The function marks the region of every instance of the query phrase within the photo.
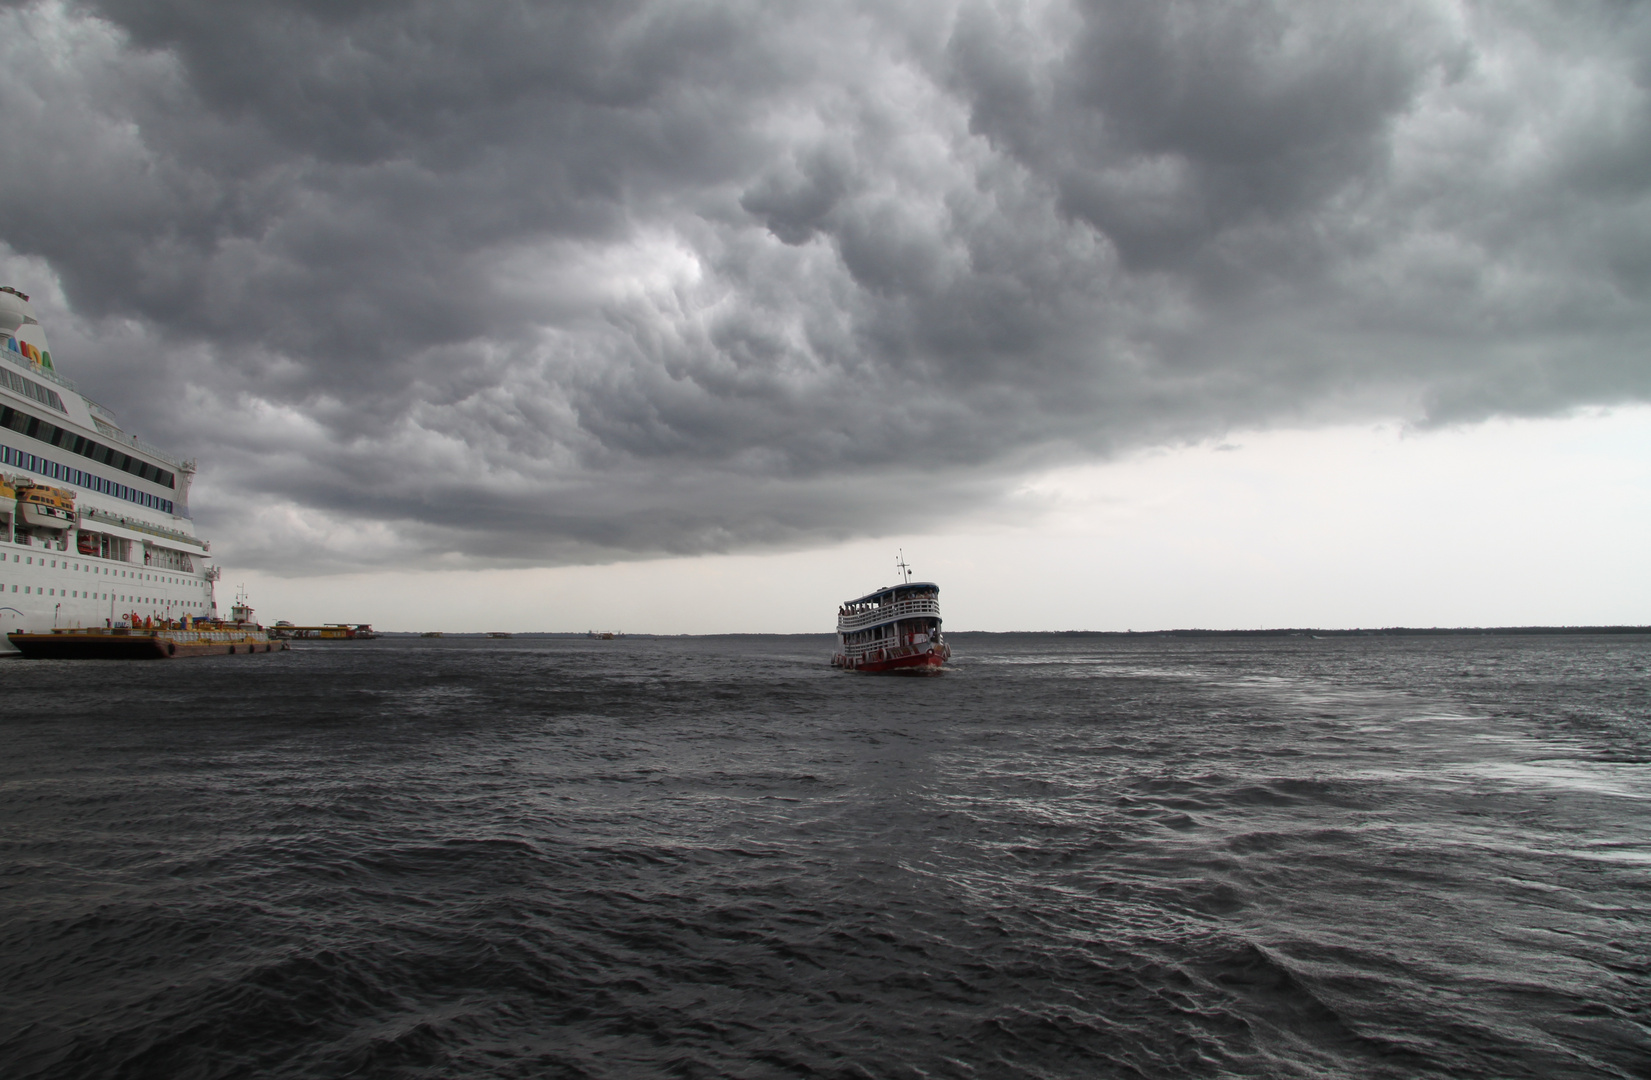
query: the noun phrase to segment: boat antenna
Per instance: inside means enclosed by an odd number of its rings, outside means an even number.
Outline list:
[[[903,557],[903,549],[899,549],[897,557],[897,568],[902,575],[903,583],[909,583],[911,572],[911,568],[905,561]]]

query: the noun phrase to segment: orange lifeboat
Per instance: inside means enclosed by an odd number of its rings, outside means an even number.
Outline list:
[[[23,483],[18,485],[16,498],[19,521],[24,527],[66,530],[74,527],[77,521],[74,496],[72,492],[48,486]]]

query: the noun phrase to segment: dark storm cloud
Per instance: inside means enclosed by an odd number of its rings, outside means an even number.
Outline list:
[[[1643,4],[1262,3],[566,4],[101,2],[0,9],[0,170],[8,276],[42,294],[63,366],[148,436],[200,457],[202,523],[269,567],[411,562],[593,559],[806,542],[912,528],[990,501],[1039,464],[1256,425],[1395,415],[1426,424],[1650,397],[1651,21]]]

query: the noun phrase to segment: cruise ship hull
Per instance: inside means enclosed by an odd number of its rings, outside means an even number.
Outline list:
[[[0,528],[0,634],[24,633],[49,634],[55,629],[102,628],[151,619],[179,624],[187,617],[203,621],[217,615],[212,578],[199,568],[189,571],[81,555],[72,544],[59,549],[8,541]],[[0,654],[12,651],[7,637],[0,637]]]

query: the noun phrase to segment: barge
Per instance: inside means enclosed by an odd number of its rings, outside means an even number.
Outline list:
[[[208,628],[61,628],[39,633],[15,632],[7,635],[9,641],[26,659],[164,659],[199,656],[263,653],[289,650],[285,641],[272,640],[262,628],[215,626]]]
[[[130,613],[129,617],[102,627],[61,627],[38,631],[15,631],[6,635],[8,642],[27,659],[163,659],[215,655],[240,655],[290,650],[288,643],[277,639],[255,621],[243,594],[232,607],[232,620],[159,620]]]

